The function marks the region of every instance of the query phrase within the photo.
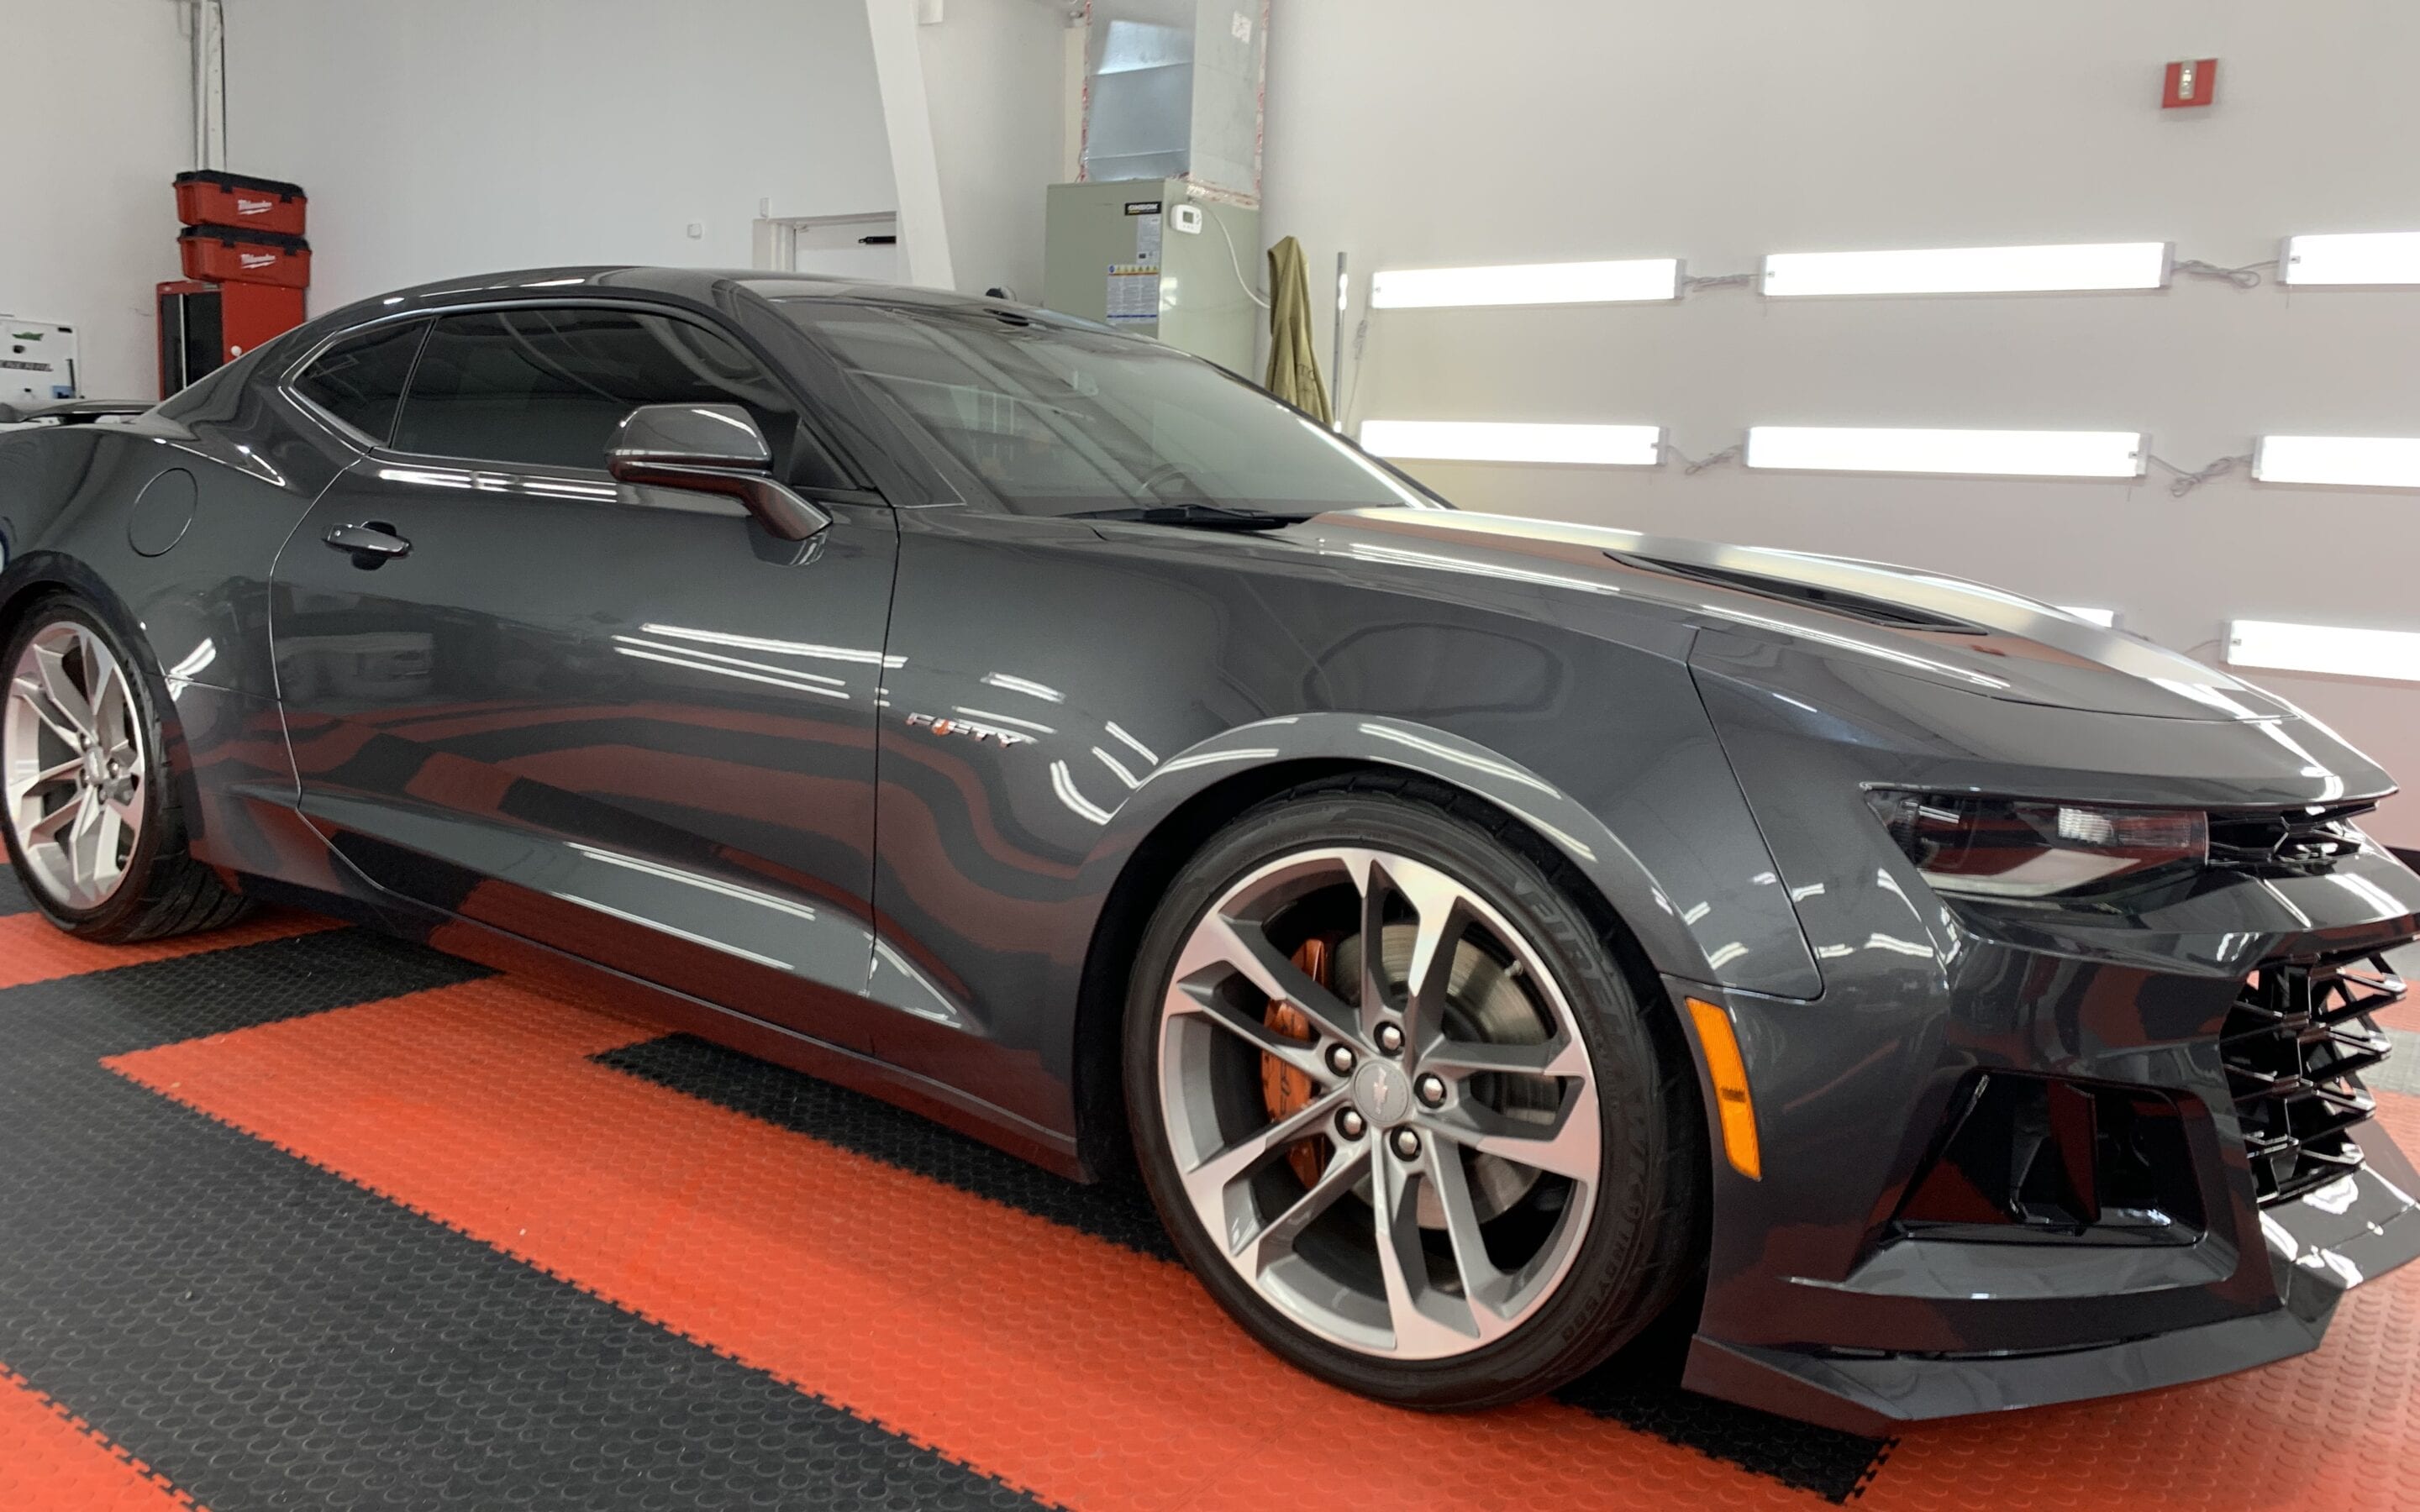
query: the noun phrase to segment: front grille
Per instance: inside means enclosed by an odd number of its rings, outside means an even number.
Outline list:
[[[2356,1170],[2365,1157],[2351,1132],[2373,1114],[2376,1103],[2361,1083],[2361,1073],[2383,1061],[2391,1045],[2371,1016],[2402,997],[2405,984],[2389,970],[2383,956],[2365,952],[2313,960],[2271,962],[2249,974],[2223,1030],[2221,1048],[2249,1153],[2259,1202],[2264,1206],[2293,1200]]]

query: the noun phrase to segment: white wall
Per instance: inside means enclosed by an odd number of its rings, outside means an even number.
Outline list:
[[[1537,0],[1494,8],[1456,0],[1279,0],[1272,21],[1264,225],[1301,237],[1316,268],[1349,251],[1357,269],[1678,255],[1699,275],[1755,270],[1763,252],[2166,239],[2185,256],[2238,265],[2273,257],[2288,232],[2420,228],[2420,94],[2407,81],[2420,44],[2420,9],[2397,0],[2047,0],[2009,8],[1895,0],[1810,6],[1788,0]],[[1353,417],[1649,421],[1694,456],[1734,443],[1751,422],[2144,429],[2160,455],[2190,467],[2245,450],[2257,432],[2420,436],[2420,293],[2300,294],[2185,282],[2167,294],[1765,303],[1742,289],[1706,291],[1673,306],[1376,313],[1352,400]],[[2222,479],[2179,501],[2164,486],[1808,477],[1420,464],[1420,472],[1466,505],[1901,561],[1981,577],[2058,602],[2120,608],[2132,628],[2208,657],[2231,615],[2420,629],[2420,494],[2287,489]],[[2419,785],[2420,689],[2407,685],[2254,673]],[[2164,60],[2220,56],[2219,103],[2204,112],[2156,108]],[[2391,842],[2420,845],[2420,799],[2401,799],[2373,827]]]
[[[226,0],[231,168],[301,182],[310,193],[315,312],[393,287],[460,274],[551,264],[624,262],[747,268],[760,200],[780,217],[896,209],[862,0]]]
[[[917,27],[955,283],[966,293],[1004,285],[1031,303],[1042,296],[1046,187],[1061,178],[1064,131],[1065,8],[1054,0],[946,0],[943,22]]]
[[[0,313],[77,326],[84,393],[101,397],[153,397],[158,388],[152,285],[179,276],[172,178],[192,164],[190,56],[179,7],[165,0],[0,0],[0,55],[7,57],[6,110],[12,128],[0,169]]]
[[[310,190],[317,310],[400,285],[465,272],[558,262],[633,262],[747,267],[760,199],[779,217],[897,209],[864,0],[427,0],[376,6],[362,0],[229,0],[230,162],[240,170],[297,180]],[[941,23],[916,26],[956,284],[972,292],[1003,283],[1032,298],[1040,293],[1044,186],[1057,178],[1063,147],[1063,9],[1044,0],[950,0]]]

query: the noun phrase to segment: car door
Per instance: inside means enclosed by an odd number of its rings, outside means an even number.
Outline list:
[[[360,436],[364,455],[321,496],[282,552],[274,576],[272,642],[303,812],[357,868],[389,890],[647,980],[841,1043],[867,1043],[861,999],[870,963],[876,717],[896,550],[892,513],[839,462],[790,390],[727,333],[678,315],[626,305],[514,307],[444,313],[428,325],[390,433]],[[826,507],[832,526],[806,544],[775,540],[735,500],[616,484],[602,469],[609,436],[633,407],[656,403],[740,404],[765,432],[781,474]]]

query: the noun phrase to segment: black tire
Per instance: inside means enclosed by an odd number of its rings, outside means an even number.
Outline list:
[[[1691,1057],[1658,988],[1635,981],[1587,911],[1549,873],[1557,859],[1496,810],[1423,780],[1371,774],[1299,787],[1252,809],[1211,840],[1173,882],[1139,947],[1125,1017],[1125,1082],[1133,1140],[1145,1182],[1177,1249],[1214,1297],[1260,1342],[1285,1360],[1333,1384],[1394,1404],[1430,1411],[1482,1409],[1550,1391],[1601,1364],[1652,1327],[1699,1273],[1708,1146]],[[1556,1291],[1511,1334],[1459,1356],[1433,1361],[1391,1360],[1337,1344],[1295,1321],[1244,1279],[1205,1235],[1182,1186],[1162,1115],[1158,1023],[1176,956],[1202,914],[1233,885],[1265,863],[1299,851],[1335,844],[1384,848],[1448,872],[1473,888],[1526,936],[1561,982],[1597,1079],[1603,1148],[1599,1197],[1571,1268]]]
[[[71,935],[97,943],[126,944],[216,929],[237,921],[253,907],[249,901],[226,887],[215,872],[190,856],[187,825],[166,759],[167,742],[161,716],[162,690],[145,660],[80,598],[63,592],[39,600],[11,626],[0,657],[0,673],[15,667],[26,642],[49,625],[70,621],[102,641],[123,671],[136,707],[135,728],[149,776],[140,790],[145,821],[119,887],[98,905],[81,909],[67,906],[53,897],[21,854],[13,824],[0,822],[10,863],[27,898],[52,923]]]

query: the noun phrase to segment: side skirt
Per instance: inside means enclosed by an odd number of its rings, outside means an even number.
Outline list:
[[[484,924],[450,917],[425,936],[431,948],[515,975],[587,1006],[729,1046],[741,1053],[892,1103],[1070,1179],[1090,1181],[1073,1135],[1046,1127],[937,1080],[717,1004],[682,995]]]

